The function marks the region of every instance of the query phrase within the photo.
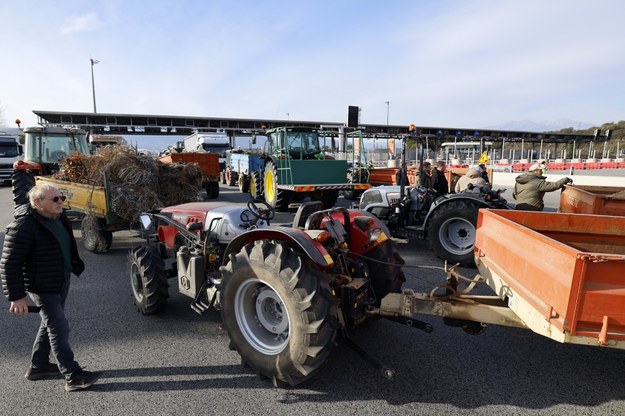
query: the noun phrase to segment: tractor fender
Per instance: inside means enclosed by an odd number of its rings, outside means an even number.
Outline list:
[[[238,253],[246,244],[252,243],[257,240],[267,240],[284,241],[290,245],[294,245],[298,247],[302,253],[306,255],[311,262],[318,268],[322,270],[328,269],[334,265],[334,261],[330,255],[321,244],[311,238],[308,234],[301,230],[288,227],[273,227],[275,228],[257,229],[248,231],[234,238],[226,248],[223,257],[222,266],[228,265],[230,259],[230,255]]]
[[[458,201],[464,201],[471,204],[475,205],[479,208],[488,208],[489,206],[486,202],[478,198],[467,196],[462,195],[458,196],[444,196],[439,198],[435,200],[427,214],[424,220],[422,228],[427,233],[428,223],[433,213],[437,211],[439,207]],[[458,194],[452,194],[455,195],[460,195]]]

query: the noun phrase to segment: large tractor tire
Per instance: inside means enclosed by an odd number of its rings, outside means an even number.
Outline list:
[[[229,186],[236,186],[237,184],[237,176],[236,172],[234,172],[229,168],[227,168],[225,173],[226,183]]]
[[[278,174],[276,166],[273,162],[268,162],[265,167],[263,182],[264,194],[265,201],[278,212],[283,212],[288,210],[289,202],[289,191],[278,188]]]
[[[475,243],[477,219],[478,215],[478,206],[470,202],[463,200],[457,200],[439,206],[431,215],[427,229],[430,247],[438,257],[452,264],[458,263],[465,267],[475,267],[473,248]]]
[[[15,207],[28,203],[28,197],[27,195],[31,188],[35,186],[35,176],[33,172],[24,170],[15,170],[12,176],[12,188],[14,203]]]
[[[206,187],[207,198],[210,199],[214,199],[218,198],[219,194],[219,182],[209,182],[207,186]]]
[[[250,188],[250,181],[248,176],[243,174],[240,174],[238,178],[238,183],[239,189],[241,193],[248,193]]]
[[[145,315],[153,314],[157,312],[165,306],[169,297],[168,290],[169,285],[164,267],[164,263],[156,246],[142,246],[132,251],[131,255],[130,276],[130,281],[134,302],[139,312]]]
[[[113,236],[111,231],[106,231],[105,229],[106,223],[104,219],[98,218],[92,215],[86,215],[81,222],[81,232],[84,246],[87,250],[96,254],[102,254],[108,252],[112,244]]]
[[[221,268],[223,278],[221,296],[223,326],[230,338],[230,348],[238,351],[242,358],[242,363],[250,367],[260,376],[269,378],[275,386],[282,382],[294,386],[309,379],[327,359],[335,341],[338,325],[336,304],[331,292],[329,277],[311,266],[301,255],[282,243],[260,240],[245,246],[238,254],[231,256],[229,263]]]
[[[249,191],[252,199],[258,199],[263,198],[263,185],[261,172],[255,171],[251,173],[250,178]]]
[[[371,278],[372,287],[377,300],[380,301],[383,297],[389,293],[399,293],[403,284],[406,280],[401,267],[406,263],[398,252],[396,243],[389,239],[372,250],[368,251],[363,259],[367,264]]]

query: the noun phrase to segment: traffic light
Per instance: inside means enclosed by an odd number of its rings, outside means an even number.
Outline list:
[[[359,107],[355,106],[348,106],[347,123],[347,127],[356,128],[359,126]]]

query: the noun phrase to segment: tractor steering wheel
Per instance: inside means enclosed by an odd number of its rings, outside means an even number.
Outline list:
[[[265,220],[268,224],[271,219],[273,219],[275,214],[275,210],[265,201],[260,199],[250,199],[247,203],[247,207],[252,214],[258,219]]]

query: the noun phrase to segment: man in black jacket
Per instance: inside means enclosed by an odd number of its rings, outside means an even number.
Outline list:
[[[444,173],[446,169],[445,162],[441,161],[437,161],[431,175],[431,184],[432,188],[436,190],[436,197],[440,197],[449,193],[449,185]]]
[[[40,310],[41,323],[32,350],[31,365],[25,376],[30,381],[61,373],[66,378],[65,391],[73,391],[88,388],[96,382],[102,372],[85,372],[74,359],[74,355],[69,343],[69,325],[64,312],[65,301],[69,290],[70,274],[80,275],[84,269],[84,264],[79,256],[77,246],[70,223],[63,211],[64,198],[57,188],[49,184],[42,184],[31,189],[29,193],[29,204],[17,207],[15,211],[15,220],[7,226],[0,265],[0,272],[5,296],[10,302],[9,312],[19,315],[28,314],[27,294]],[[51,351],[58,365],[51,364],[48,359]]]

